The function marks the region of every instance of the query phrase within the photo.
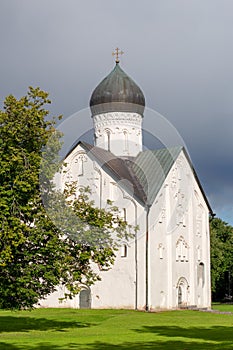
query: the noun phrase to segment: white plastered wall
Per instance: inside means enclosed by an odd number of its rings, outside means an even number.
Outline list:
[[[95,141],[95,146],[100,147],[106,150],[110,151],[117,156],[136,156],[142,149],[142,134],[141,130],[142,124],[142,116],[136,113],[116,112],[108,113],[93,116],[94,129]]]
[[[149,305],[150,309],[169,309],[178,307],[178,300],[179,286],[182,291],[183,305],[196,305],[200,307],[210,307],[210,264],[209,241],[208,208],[185,154],[181,152],[171,169],[160,190],[154,203],[151,208],[149,216]],[[92,308],[132,308],[144,309],[146,300],[145,281],[145,252],[146,210],[127,190],[122,183],[116,181],[95,162],[91,159],[83,148],[79,144],[66,160],[67,164],[66,172],[62,177],[62,182],[69,181],[77,181],[78,186],[89,186],[93,192],[92,196],[97,206],[105,207],[107,199],[111,199],[120,210],[126,212],[126,219],[130,224],[139,226],[136,245],[134,239],[127,243],[127,257],[121,257],[121,250],[117,251],[115,264],[110,271],[99,271],[97,265],[95,268],[100,274],[102,280],[90,288]],[[58,291],[42,302],[42,306],[72,307],[79,308],[79,295],[73,300],[59,304],[58,297],[62,297],[62,290],[58,286]],[[204,267],[204,283],[201,279],[200,268],[200,262]]]
[[[123,183],[113,179],[98,163],[92,160],[82,146],[78,145],[67,157],[65,171],[57,181],[57,186],[64,190],[64,183],[77,181],[77,188],[89,186],[92,192],[91,199],[95,201],[96,205],[103,208],[107,207],[107,200],[110,199],[120,210],[121,216],[126,215],[126,219],[128,223],[134,226],[139,225],[141,229],[136,233],[139,238],[138,256],[140,268],[136,272],[135,238],[131,238],[129,242],[121,242],[127,246],[127,257],[122,257],[121,248],[116,253],[115,263],[110,270],[106,271],[99,270],[98,265],[93,265],[94,270],[100,275],[101,281],[96,283],[90,287],[90,304],[92,308],[129,308],[134,309],[139,302],[143,308],[144,298],[144,294],[142,285],[144,270],[144,258],[141,249],[144,237],[143,233],[144,213],[143,208],[124,187]],[[61,303],[57,300],[63,296],[63,289],[58,286],[58,291],[50,295],[47,299],[40,302],[41,306],[46,307],[70,307],[79,308],[79,295],[72,300],[68,300]],[[138,296],[136,298],[136,289]]]
[[[179,306],[197,305],[199,307],[210,307],[210,272],[209,239],[208,208],[193,173],[189,163],[183,151],[182,151],[169,173],[162,187],[150,212],[150,270],[149,272],[150,284],[149,300],[151,309],[166,308],[175,308]],[[204,281],[198,281],[198,267],[201,262],[204,267]],[[179,290],[182,290],[181,303],[178,306]],[[197,250],[198,246],[201,247],[201,253]]]

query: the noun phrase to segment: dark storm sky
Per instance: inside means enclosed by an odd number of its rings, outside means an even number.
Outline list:
[[[19,97],[25,94],[29,85],[38,86],[49,92],[52,100],[51,112],[56,115],[61,114],[66,118],[76,112],[88,107],[90,96],[96,85],[110,72],[114,65],[114,61],[111,55],[113,49],[118,46],[125,52],[121,59],[121,66],[139,85],[145,93],[147,106],[164,116],[182,136],[205,191],[213,209],[221,219],[233,224],[233,89],[233,0],[147,0],[143,1],[131,0],[84,0],[2,0],[0,4],[0,40],[1,50],[0,81],[1,85],[0,94],[1,106],[5,96],[11,93]]]

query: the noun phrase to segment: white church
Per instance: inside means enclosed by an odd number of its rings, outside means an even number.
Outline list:
[[[145,99],[142,91],[137,85],[121,68],[117,57],[115,67],[106,78],[102,80],[93,92],[90,101],[91,116],[94,129],[94,145],[80,141],[70,151],[64,160],[67,164],[66,171],[63,176],[63,183],[74,179],[80,187],[90,186],[92,193],[92,198],[98,207],[105,208],[108,198],[117,206],[128,223],[139,227],[134,238],[127,242],[122,242],[122,246],[116,253],[116,259],[112,268],[107,271],[97,270],[102,280],[89,287],[84,285],[79,295],[72,300],[60,303],[58,299],[63,296],[63,291],[59,286],[58,290],[40,303],[44,307],[105,308],[122,308],[144,310],[156,310],[186,307],[211,308],[209,216],[211,209],[185,149],[177,144],[170,148],[162,148],[154,150],[143,150],[142,128]]]

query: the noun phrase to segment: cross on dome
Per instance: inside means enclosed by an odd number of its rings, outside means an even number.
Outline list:
[[[116,56],[116,58],[115,62],[118,63],[119,63],[119,55],[123,55],[125,53],[121,50],[120,52],[118,46],[115,50],[115,52],[112,52],[112,56]]]

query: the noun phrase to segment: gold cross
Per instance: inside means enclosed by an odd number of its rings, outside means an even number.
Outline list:
[[[115,52],[112,52],[112,55],[117,57],[116,58],[115,62],[118,63],[119,63],[119,55],[121,55],[125,53],[123,51],[119,51],[119,50],[118,46],[115,50]]]

